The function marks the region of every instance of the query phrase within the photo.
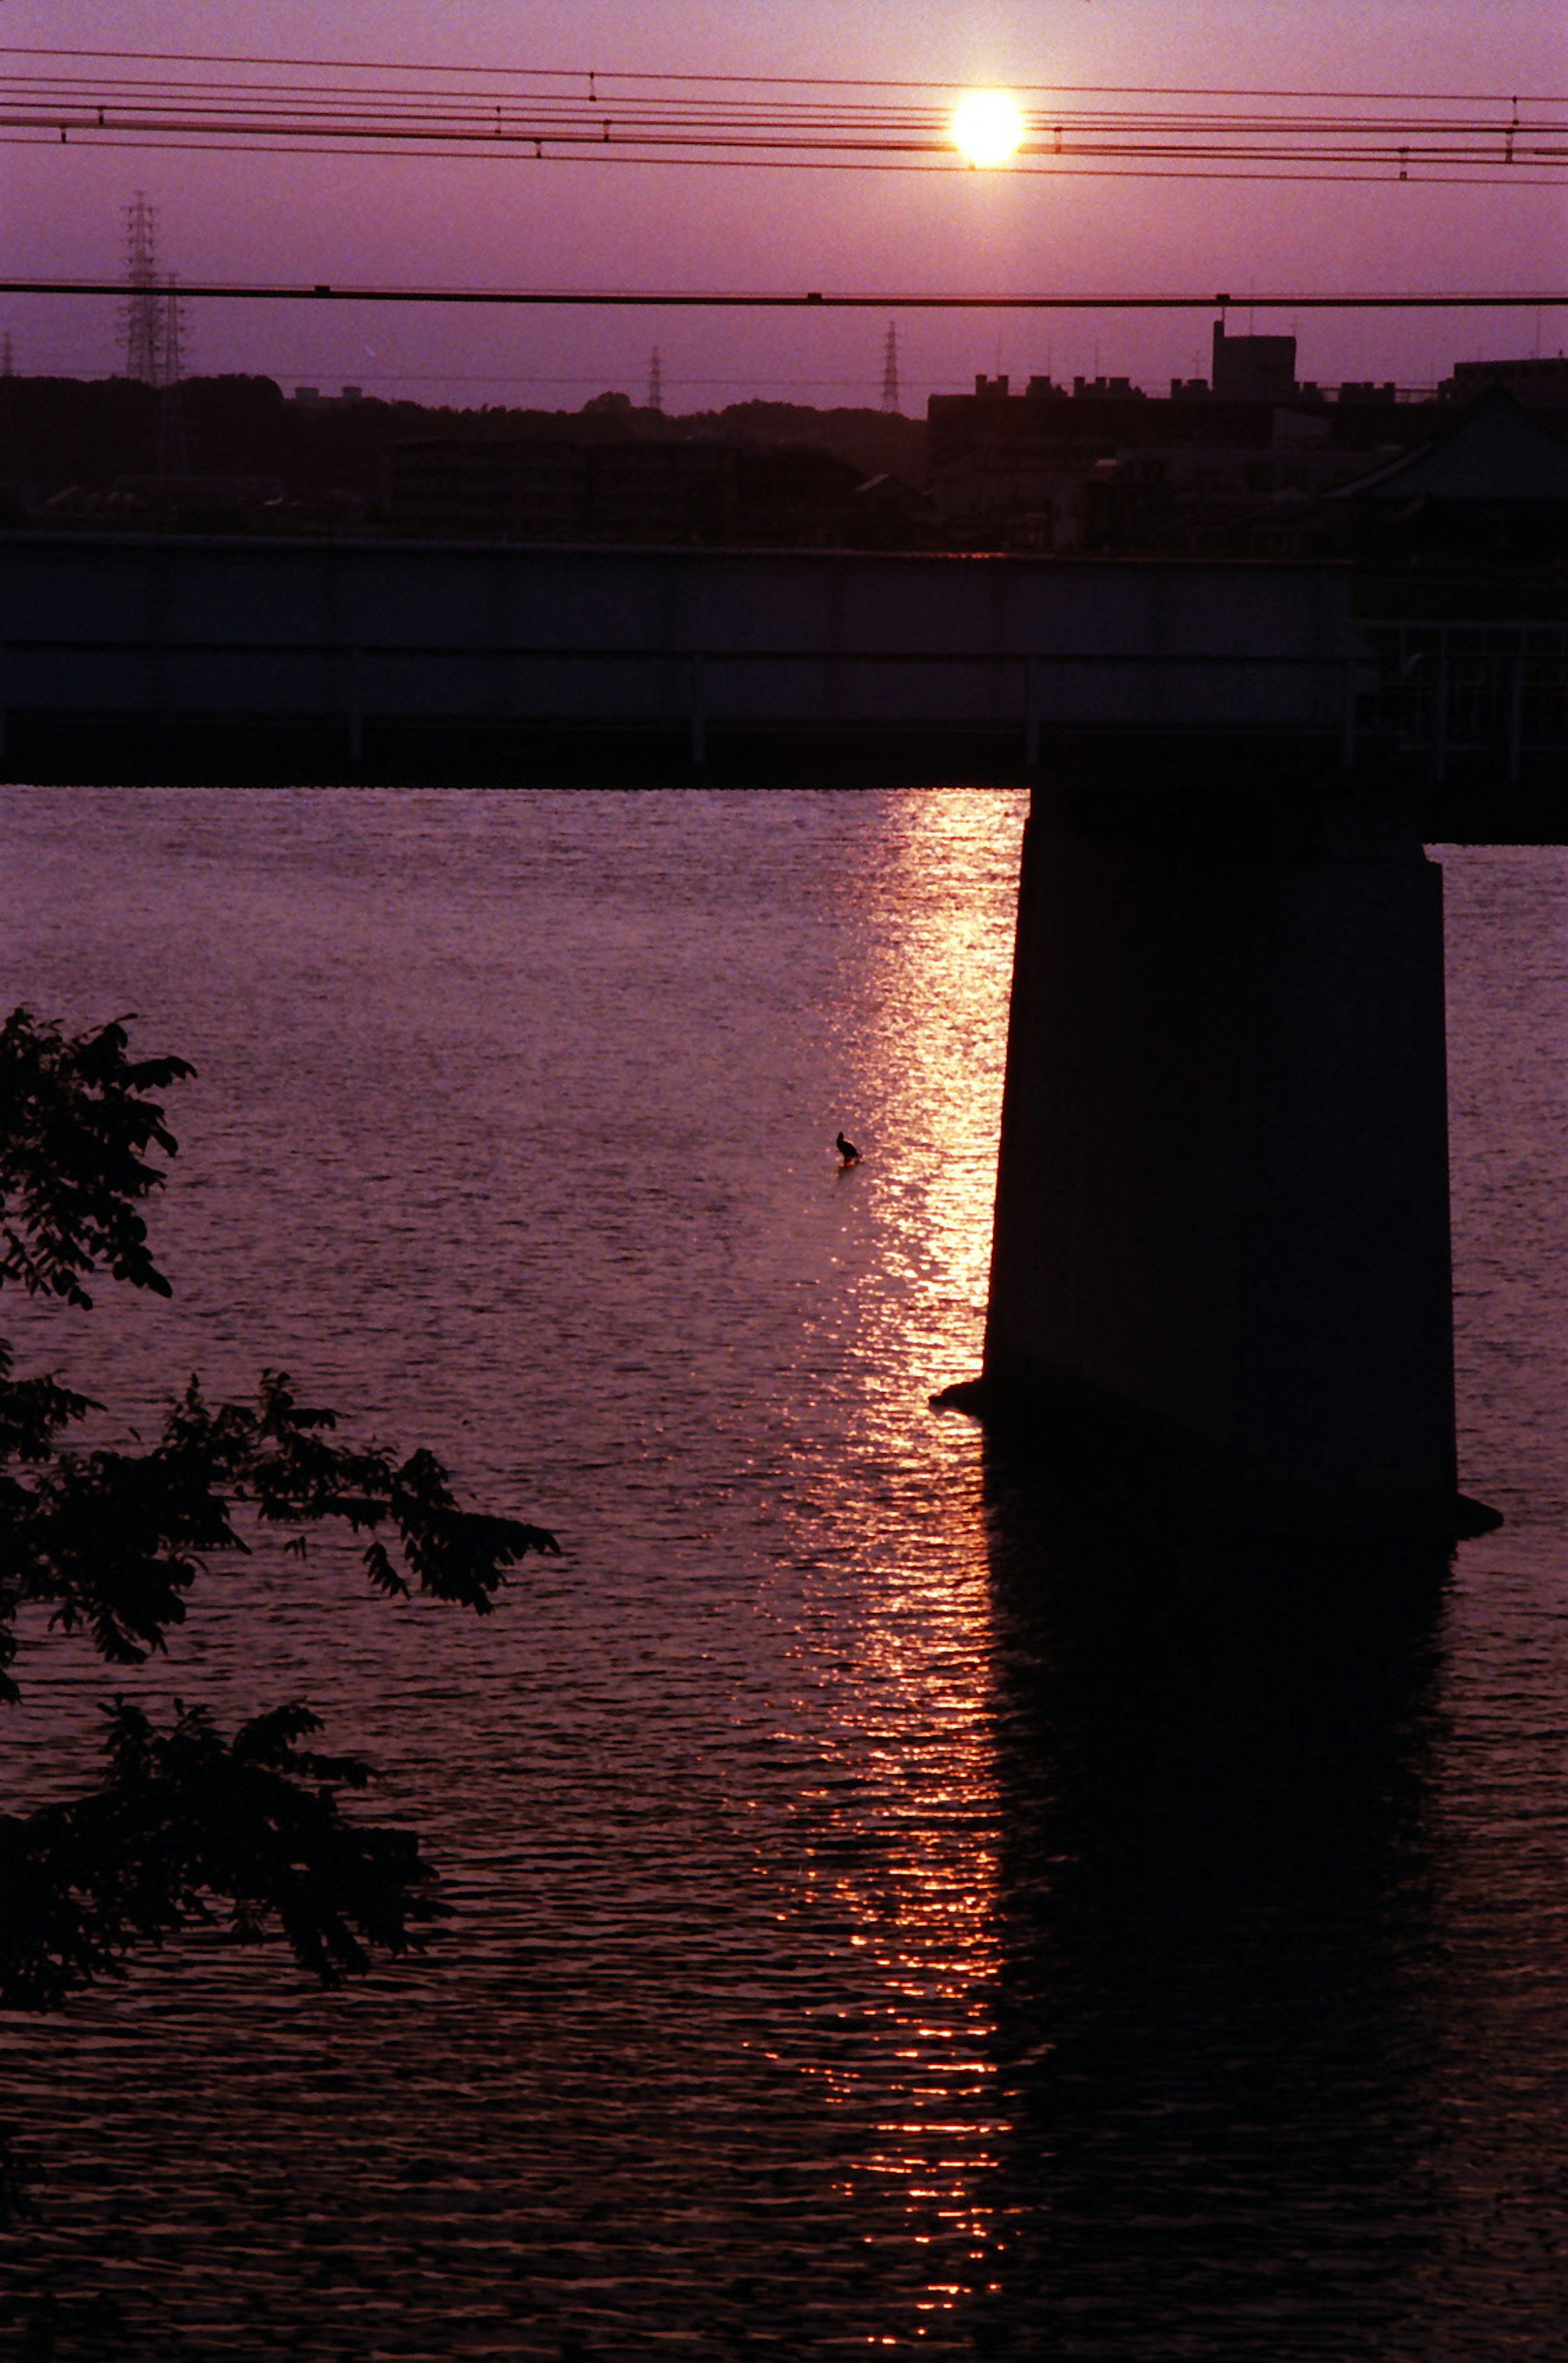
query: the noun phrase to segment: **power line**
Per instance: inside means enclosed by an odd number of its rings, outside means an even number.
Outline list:
[[[415,154],[449,160],[464,154],[755,169],[964,171],[936,83],[825,77],[743,77],[548,69],[392,66],[339,60],[281,61],[185,53],[14,50],[5,55],[90,60],[95,72],[0,72],[0,136],[13,143],[153,147],[237,153]],[[1020,84],[1023,140],[1008,169],[1015,173],[1348,181],[1412,178],[1432,185],[1551,185],[1568,163],[1568,99],[1455,94],[1409,94]],[[179,63],[208,70],[194,80],[102,71],[108,65]],[[361,77],[357,83],[278,80],[285,66]],[[250,80],[214,79],[214,66],[242,66]]]
[[[636,97],[528,88],[506,93],[355,88],[330,83],[178,82],[159,83],[114,78],[83,83],[76,78],[6,74],[0,69],[0,89],[9,105],[36,105],[52,123],[62,111],[81,115],[83,128],[93,128],[99,108],[160,107],[219,122],[225,108],[253,115],[264,105],[279,113],[296,112],[316,121],[328,114],[370,118],[379,107],[393,120],[462,121],[475,112],[482,135],[493,133],[496,116],[528,116],[601,129],[605,123],[717,125],[757,131],[828,127],[946,132],[950,119],[946,107],[904,103],[714,98],[696,86],[671,95],[641,89]],[[1177,92],[1142,94],[1161,105],[1089,108],[1075,102],[1095,93],[1064,89],[1044,94],[1057,103],[1031,109],[1037,126],[1157,126],[1189,130],[1215,128],[1286,132],[1391,132],[1396,128],[1487,137],[1562,131],[1545,112],[1568,106],[1568,100],[1454,101],[1484,114],[1434,115],[1429,104],[1406,99],[1392,115],[1324,114],[1192,111],[1170,106]]]
[[[1081,164],[1065,156],[1052,166],[1012,163],[1006,177],[1270,183],[1301,185],[1388,186],[1407,180],[1422,189],[1454,187],[1562,188],[1561,175],[1533,176],[1528,169],[1487,173],[1386,168],[1379,172],[1221,170]],[[972,171],[955,156],[921,164],[789,158],[747,159],[703,154],[668,156],[625,153],[598,145],[555,153],[529,139],[526,157],[516,145],[480,142],[460,149],[420,148],[422,161],[478,161],[554,164],[606,163],[658,169],[940,173],[968,178]],[[155,147],[161,152],[338,156],[359,160],[406,156],[405,148],[339,147],[306,142],[159,139],[155,141],[102,134],[90,140],[93,150]],[[70,143],[63,134],[0,134],[0,146],[54,146]]]
[[[1568,305],[1568,292],[1351,294],[1251,293],[1239,298],[1231,294],[865,294],[501,289],[343,286],[324,283],[265,283],[181,282],[180,300],[278,301],[587,308],[897,310],[953,311],[1209,311],[1237,308],[1309,311],[1540,309]],[[0,294],[127,298],[134,290],[119,280],[0,278]]]
[[[851,163],[892,156],[925,156],[950,170],[965,170],[942,120],[885,116],[756,117],[653,107],[614,115],[549,105],[462,112],[437,107],[219,105],[206,93],[200,103],[144,109],[61,104],[7,101],[0,81],[0,128],[38,141],[98,145],[175,141],[214,145],[289,143],[307,150],[342,140],[348,150],[376,140],[423,150],[441,142],[500,152],[573,149],[602,154],[678,150],[698,162],[713,152],[736,151],[754,162],[807,151]],[[1351,165],[1530,169],[1568,161],[1568,126],[1400,118],[1384,121],[1069,115],[1063,108],[1056,119],[1026,126],[1018,155],[1066,162],[1103,157]]]
[[[305,67],[327,71],[485,76],[495,79],[532,79],[584,83],[673,83],[701,87],[957,91],[962,86],[959,78],[872,78],[824,75],[708,74],[634,69],[517,67],[441,61],[352,59],[16,45],[0,45],[0,56],[199,65],[224,64],[263,68]],[[1019,95],[1033,93],[1291,99],[1330,99],[1416,104],[1423,102],[1542,105],[1568,104],[1562,94],[1484,92],[1347,90],[1342,88],[1011,83],[1006,86]]]

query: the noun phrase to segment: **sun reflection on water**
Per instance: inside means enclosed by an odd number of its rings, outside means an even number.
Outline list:
[[[214,1930],[5,2040],[6,2113],[41,2204],[8,2228],[50,2297],[33,2327],[63,2355],[88,2307],[128,2310],[113,2354],[473,2359],[899,2352],[1132,2363],[1557,2354],[1562,2348],[1564,1669],[1568,1137],[1562,849],[1476,848],[1447,858],[1456,1248],[1466,1457],[1511,1523],[1460,1552],[1430,1625],[1347,1648],[1324,1692],[1218,1621],[1173,1659],[1171,1615],[1131,1617],[1120,1545],[1058,1531],[992,1479],[990,1572],[976,1436],[925,1399],[978,1361],[1020,797],[919,794],[273,793],[5,789],[9,993],[79,1026],[139,1009],[148,1045],[195,1058],[159,1236],[179,1292],[38,1352],[131,1418],[193,1367],[221,1390],[290,1367],[370,1428],[448,1450],[478,1496],[558,1525],[571,1544],[482,1628],[359,1597],[326,1558],[235,1570],[128,1691],[239,1709],[302,1694],[386,1773],[377,1818],[414,1825],[452,1878],[458,1917],[429,1956],[328,1998]],[[56,1778],[62,1729],[96,1747],[98,1681],[32,1682],[16,1741]],[[1190,1548],[1150,1571],[1200,1597]],[[866,1155],[841,1176],[830,1146],[840,1125]]]
[[[419,1818],[462,1904],[443,1954],[319,2008],[204,1960],[172,2002],[148,1981],[134,2072],[63,2026],[28,2045],[28,2099],[91,2159],[108,2124],[167,2223],[195,2221],[170,2306],[229,2327],[319,2220],[343,2228],[428,2351],[640,2354],[675,2332],[716,2359],[769,2326],[781,2353],[871,2344],[970,2353],[963,2305],[995,2278],[1006,2232],[997,2159],[1015,2136],[997,2080],[1001,1825],[979,1440],[927,1400],[980,1354],[1021,796],[973,794],[241,798],[195,793],[26,807],[35,838],[28,989],[68,1011],[139,1007],[200,1069],[166,1217],[182,1292],[148,1333],[119,1331],[117,1391],[241,1350],[320,1376],[327,1394],[451,1453],[466,1482],[549,1517],[573,1551],[483,1631],[430,1617],[412,1635],[311,1565],[193,1622],[158,1681],[290,1681],[388,1769],[387,1818]],[[361,2363],[373,2335],[361,2291],[288,2285],[290,2335]],[[375,1126],[348,1120],[344,1076],[378,1078]],[[495,2247],[473,2240],[473,2191],[506,2229]],[[840,1125],[866,1154],[840,1176],[829,1144]],[[90,2232],[66,2231],[73,2270],[96,2273]],[[90,867],[99,917],[84,949],[82,877]],[[408,2247],[450,2183],[417,2271]],[[511,2329],[462,2313],[514,2300]],[[231,2217],[198,2229],[215,2179]],[[259,2228],[243,2180],[277,2195]],[[277,1662],[256,1665],[254,1602]],[[238,2093],[254,2058],[278,2077]]]
[[[843,1327],[851,1338],[856,1392],[848,1412],[859,1484],[833,1507],[840,1541],[850,1540],[861,1584],[855,1663],[838,1701],[837,1752],[863,1785],[851,1860],[832,1824],[804,1849],[812,1911],[851,1926],[862,1988],[881,1991],[873,2041],[846,2060],[824,2057],[810,2069],[834,2102],[866,2119],[868,2080],[878,2087],[866,2141],[841,2186],[847,2203],[873,2189],[903,2209],[910,2239],[930,2257],[930,2279],[917,2306],[923,2337],[973,2292],[999,2232],[984,2191],[1008,2128],[996,2083],[999,1797],[994,1746],[988,1570],[975,1434],[929,1414],[930,1390],[978,1363],[989,1258],[1012,928],[998,925],[998,896],[1010,907],[1024,799],[980,791],[900,796],[887,837],[881,908],[893,914],[865,948],[859,1086],[867,1154],[842,1180]],[[973,2264],[978,2281],[953,2278],[959,2257]],[[802,1807],[830,1805],[828,1789]]]

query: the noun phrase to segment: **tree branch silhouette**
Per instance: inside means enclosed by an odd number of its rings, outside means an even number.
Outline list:
[[[17,1712],[17,1625],[24,1608],[44,1606],[55,1629],[85,1632],[106,1664],[135,1667],[163,1647],[212,1556],[245,1553],[274,1528],[284,1548],[301,1550],[310,1528],[335,1525],[364,1539],[362,1559],[372,1588],[395,1598],[417,1592],[486,1614],[520,1560],[561,1548],[547,1528],[462,1507],[436,1455],[338,1443],[334,1411],[301,1402],[285,1372],[266,1370],[254,1401],[208,1403],[195,1377],[169,1406],[158,1441],[145,1451],[66,1449],[65,1435],[100,1404],[50,1375],[17,1376],[12,1348],[0,1339],[0,1703]],[[328,1983],[420,1946],[423,1931],[446,1913],[436,1873],[408,1833],[346,1817],[338,1800],[374,1778],[365,1760],[303,1747],[317,1720],[295,1702],[251,1719],[227,1739],[203,1707],[179,1704],[166,1730],[121,1696],[108,1710],[102,1784],[76,1800],[0,1820],[0,2006],[46,2008],[118,1969],[129,1949],[205,1924],[248,1943],[278,1929],[302,1966]],[[74,1037],[22,1006],[0,1028],[0,1284],[86,1309],[98,1274],[166,1297],[172,1285],[152,1259],[142,1211],[177,1147],[155,1097],[195,1071],[181,1058],[131,1059],[126,1018]]]

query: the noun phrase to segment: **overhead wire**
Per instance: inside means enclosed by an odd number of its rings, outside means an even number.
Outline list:
[[[68,48],[57,46],[0,45],[0,55],[195,64],[229,64],[267,68],[305,66],[331,71],[486,75],[495,79],[528,78],[595,83],[600,81],[754,87],[886,89],[956,92],[961,85],[950,78],[870,78],[850,76],[686,73],[644,69],[483,65],[471,61],[395,61],[222,53]],[[1370,99],[1406,103],[1447,101],[1509,105],[1568,104],[1563,94],[1428,91],[1348,91],[1340,88],[1014,83],[1007,84],[1016,94],[1041,91],[1161,96]]]
[[[962,86],[941,79],[675,73],[638,68],[550,67],[13,45],[0,47],[0,146],[59,146],[227,155],[621,166],[646,170],[905,174],[974,172],[954,147],[950,111]],[[1364,187],[1406,182],[1426,189],[1561,188],[1568,156],[1568,97],[1557,94],[1016,82],[1008,86],[1026,120],[1023,144],[997,178],[1175,181]],[[182,297],[446,305],[981,310],[1224,310],[1231,297],[664,293],[631,290],[200,284],[183,283]],[[1568,303],[1556,292],[1501,294],[1250,295],[1241,302],[1273,310],[1543,308]],[[0,294],[126,294],[118,280],[0,280]]]
[[[0,50],[0,144],[146,147],[243,154],[420,155],[447,161],[481,155],[726,169],[964,172],[972,169],[955,150],[946,110],[930,96],[950,84],[822,77],[678,75],[637,70],[491,67],[9,48]],[[1024,139],[1008,170],[1028,175],[1333,181],[1418,180],[1426,185],[1553,185],[1568,161],[1568,100],[1529,96],[1021,84]],[[169,64],[209,70],[199,75],[153,75],[123,68]],[[1220,109],[1175,104],[1194,99],[1246,102]],[[415,75],[462,87],[404,86]],[[48,59],[50,71],[15,66],[22,59]],[[280,79],[297,67],[316,78]]]
[[[1029,178],[1173,180],[1228,183],[1240,181],[1314,185],[1388,185],[1407,179],[1407,172],[1293,171],[1184,165],[1165,169],[1153,164],[1098,164],[1064,157],[1051,165],[1014,162],[1009,173]],[[610,164],[625,167],[753,171],[761,168],[755,161],[729,156],[672,156],[605,152],[593,146],[562,152],[497,153],[494,147],[425,148],[425,161],[515,162],[525,164]],[[161,152],[395,159],[406,155],[406,148],[337,147],[321,142],[161,139],[155,143]],[[1416,179],[1421,187],[1561,187],[1559,174],[1534,175],[1516,170],[1496,173],[1419,172]],[[863,162],[854,168],[862,172],[914,174],[966,170],[957,163]],[[780,172],[833,172],[848,169],[843,162],[816,158],[769,158],[765,169]],[[0,129],[0,147],[52,147],[67,143],[57,135],[15,134]],[[92,139],[94,150],[147,150],[150,141],[106,136]]]
[[[1364,172],[1179,169],[1162,170],[1147,166],[1069,166],[1063,170],[1024,164],[1012,167],[1014,173],[1040,178],[1233,183],[1240,181],[1303,185],[1389,186],[1406,176],[1389,172]],[[219,143],[164,139],[157,143],[161,152],[216,152],[223,154],[395,158],[407,152],[400,149],[339,148],[234,141]],[[602,163],[667,170],[699,169],[753,171],[757,165],[732,158],[682,158],[653,156],[599,156],[591,151],[513,159],[492,156],[487,161],[548,164]],[[1417,184],[1423,187],[1561,187],[1558,176],[1448,174],[1422,172]],[[846,167],[819,160],[773,160],[767,169],[782,172],[832,172]],[[862,172],[910,174],[950,169],[918,164],[884,163],[862,165]],[[424,150],[428,161],[477,161],[475,150]],[[57,146],[60,141],[36,138],[13,138],[0,131],[0,146]],[[96,149],[147,149],[147,141],[100,139],[92,143]]]
[[[1568,306],[1568,291],[1317,294],[1295,292],[1141,294],[952,294],[931,292],[723,291],[340,285],[333,283],[205,282],[180,279],[179,300],[200,300],[472,306],[719,310],[1121,312],[1245,310],[1354,311],[1542,309]],[[0,294],[125,297],[134,290],[122,279],[0,277]]]

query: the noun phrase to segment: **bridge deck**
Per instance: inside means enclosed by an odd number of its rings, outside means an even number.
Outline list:
[[[1475,764],[1517,782],[1568,741],[1563,627],[1354,625],[1347,568],[1269,562],[1071,561],[1036,558],[59,534],[0,535],[0,698],[6,777],[50,779],[494,780],[613,773],[763,777],[836,761],[840,776],[1023,778],[1062,740],[1198,748],[1266,740],[1320,768],[1373,748],[1410,757],[1440,786]]]
[[[20,535],[0,538],[0,689],[15,760],[51,732],[83,737],[228,726],[333,736],[350,767],[395,732],[663,735],[700,765],[718,736],[1005,738],[1027,763],[1046,732],[1341,734],[1351,680],[1348,582],[1341,569],[1273,565],[1055,564],[1051,560],[800,551],[756,552]]]

